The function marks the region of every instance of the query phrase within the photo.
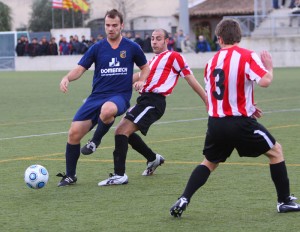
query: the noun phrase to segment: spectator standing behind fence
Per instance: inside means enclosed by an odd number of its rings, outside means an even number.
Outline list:
[[[17,56],[24,56],[25,50],[25,37],[23,36],[21,36],[18,40],[15,50],[17,54]]]
[[[29,44],[28,49],[29,56],[33,57],[41,55],[40,54],[40,44],[38,42],[37,38],[33,38],[31,43]]]
[[[198,38],[198,40],[196,44],[196,53],[201,52],[207,52],[211,51],[211,48],[208,42],[203,35],[199,35]]]
[[[146,32],[145,36],[143,48],[143,51],[146,53],[148,53],[152,52],[151,42],[151,38],[149,34],[147,33]]]
[[[65,37],[62,37],[59,47],[60,55],[70,55],[71,53],[71,47],[70,43],[67,42]]]
[[[215,34],[213,41],[213,42],[215,45],[215,50],[218,51],[220,50],[220,46],[216,35]]]
[[[44,36],[43,36],[40,42],[40,48],[39,48],[40,50],[39,55],[44,56],[49,55],[49,42],[48,42],[46,37]]]
[[[183,33],[183,30],[179,30],[177,34],[176,41],[176,51],[178,52],[182,52],[181,44],[183,40],[184,42],[185,37]]]
[[[189,35],[186,35],[185,38],[181,43],[182,52],[185,53],[194,52],[194,49],[192,48],[192,44],[189,38]]]
[[[170,51],[174,51],[175,50],[174,46],[175,48],[175,40],[172,34],[172,33],[167,34],[169,35],[169,40],[167,46],[168,50]]]
[[[87,40],[86,39],[84,35],[83,34],[81,38],[82,38],[81,44],[82,42],[82,54],[84,54],[88,49],[89,45],[89,41]]]
[[[132,40],[130,41],[134,41],[134,39],[131,32],[127,31],[129,32],[126,32],[126,35],[127,39]]]
[[[74,35],[73,39],[74,40],[70,41],[72,48],[72,55],[76,55],[81,54],[81,41],[80,43],[77,35]]]
[[[55,37],[52,37],[49,43],[48,52],[49,55],[58,55],[58,45],[57,45]]]
[[[140,45],[141,49],[142,47],[143,49],[144,43],[143,39],[140,38],[140,34],[138,33],[136,33],[135,36],[134,42]]]

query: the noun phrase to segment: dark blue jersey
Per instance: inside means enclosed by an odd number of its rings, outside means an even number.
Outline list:
[[[92,95],[95,94],[107,95],[124,94],[131,97],[132,91],[132,79],[133,73],[134,63],[138,66],[144,66],[147,62],[145,55],[139,45],[123,37],[117,49],[113,49],[106,39],[101,40],[92,46],[84,55],[81,59],[78,64],[82,66],[86,69],[89,69],[94,62],[95,68],[93,79]]]

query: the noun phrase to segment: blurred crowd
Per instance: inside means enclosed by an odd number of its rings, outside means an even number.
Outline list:
[[[39,40],[36,38],[32,38],[30,42],[26,36],[21,36],[18,40],[15,51],[16,51],[17,56],[29,56],[33,57],[37,56],[56,55],[75,55],[84,54],[88,49],[92,45],[98,41],[103,39],[105,37],[100,34],[95,39],[92,35],[88,40],[84,35],[80,38],[76,35],[72,35],[67,39],[64,35],[60,35],[59,41],[57,43],[55,37],[51,37],[49,41],[45,36]],[[201,52],[207,52],[219,49],[216,38],[211,42],[214,43],[213,49],[210,44],[207,40],[204,35],[199,35],[196,42],[192,43],[190,40],[189,35],[184,35],[182,30],[177,31],[179,32],[173,34],[169,32],[169,38],[168,49],[174,51],[186,53],[192,52],[196,53]],[[135,32],[133,37],[133,32],[127,31],[129,32],[123,32],[122,36],[127,38],[139,44],[145,53],[152,53],[151,42],[151,38],[150,34],[146,33],[144,34],[143,39],[139,32]]]
[[[67,39],[62,35],[60,35],[60,38],[57,44],[55,36],[48,41],[45,36],[40,39],[40,42],[37,38],[33,38],[30,43],[26,36],[21,36],[18,40],[16,47],[17,56],[30,56],[34,57],[34,56],[57,55],[73,55],[84,54],[92,44],[93,44],[98,40],[91,37],[89,41],[83,35],[80,40],[77,35],[71,36]]]

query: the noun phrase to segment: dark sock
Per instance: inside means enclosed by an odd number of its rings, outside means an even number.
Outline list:
[[[77,164],[80,154],[80,144],[72,145],[71,144],[67,143],[66,148],[66,152],[65,156],[66,160],[66,175],[69,176],[75,176],[76,174],[76,168]]]
[[[138,134],[134,133],[130,135],[128,139],[128,143],[132,146],[132,148],[141,154],[146,158],[148,162],[151,162],[155,160],[156,158],[156,153],[155,153],[149,148]]]
[[[188,199],[189,202],[190,200],[193,195],[199,188],[205,184],[211,172],[210,171],[205,165],[198,165],[193,171],[189,179],[185,189],[182,195],[184,197]]]
[[[104,124],[100,118],[98,121],[98,125],[94,133],[92,140],[96,145],[98,147],[101,142],[101,141],[103,137],[108,131],[112,125],[113,125],[114,121],[108,124]]]
[[[125,165],[128,148],[128,137],[124,135],[115,135],[115,149],[113,153],[114,159],[114,173],[117,175],[123,176],[125,173]]]
[[[270,167],[271,177],[275,185],[275,186],[277,193],[278,198],[278,202],[286,202],[288,198],[290,195],[290,191],[289,182],[285,161],[282,161],[282,162],[275,164],[270,164]]]

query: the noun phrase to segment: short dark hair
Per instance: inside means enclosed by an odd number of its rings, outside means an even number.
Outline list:
[[[111,10],[106,12],[104,19],[107,17],[111,18],[115,19],[113,18],[119,17],[121,25],[122,23],[123,25],[123,16],[118,10],[114,9]]]
[[[162,31],[164,35],[164,38],[167,39],[169,38],[169,34],[165,29],[159,28],[154,30],[155,31]]]
[[[224,19],[220,21],[216,27],[215,32],[215,33],[217,37],[221,37],[224,42],[224,44],[232,45],[241,41],[242,34],[240,26],[238,21],[234,19]]]

